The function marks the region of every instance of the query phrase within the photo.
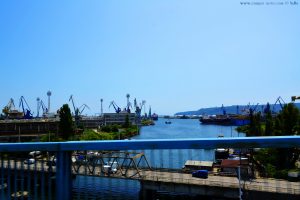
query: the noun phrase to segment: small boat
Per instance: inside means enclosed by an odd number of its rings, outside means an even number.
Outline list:
[[[165,121],[165,124],[171,124],[173,122],[169,121]]]

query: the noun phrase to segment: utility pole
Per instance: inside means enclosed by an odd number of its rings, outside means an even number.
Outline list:
[[[241,171],[240,166],[239,164],[238,169],[238,173],[239,187],[239,199],[242,200],[242,195],[243,193],[241,187],[241,174],[240,169]]]
[[[47,92],[48,100],[48,109],[47,111],[49,114],[50,110],[50,98],[51,94],[52,94],[50,90]]]
[[[37,117],[39,117],[39,109],[40,105],[39,107],[40,103],[40,98],[38,96],[36,100],[37,100]]]
[[[103,99],[102,98],[100,99],[101,105],[101,117],[103,114]]]

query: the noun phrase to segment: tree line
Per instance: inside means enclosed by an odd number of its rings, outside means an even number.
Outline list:
[[[243,127],[238,127],[237,131],[241,132],[245,132],[248,137],[255,136],[285,136],[300,135],[300,114],[299,109],[292,103],[284,105],[282,109],[278,114],[273,114],[268,103],[263,115],[261,112],[255,113],[250,110],[250,124]],[[258,152],[254,154],[254,158],[264,167],[264,175],[268,177],[283,178],[287,178],[287,174],[289,170],[297,170],[296,162],[299,162],[299,158],[300,152],[298,148],[274,148],[270,149],[262,149]]]

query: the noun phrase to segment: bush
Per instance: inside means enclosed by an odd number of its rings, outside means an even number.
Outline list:
[[[117,139],[118,135],[114,133],[101,132],[99,133],[92,130],[85,130],[81,136],[80,135],[80,140],[110,140]]]
[[[50,134],[50,138],[50,142],[59,142],[66,141],[61,138],[57,136],[53,133],[50,133],[49,132],[49,134],[45,135],[41,136],[40,141],[43,142],[49,142],[49,135]]]
[[[106,126],[101,127],[101,131],[109,133],[110,131],[111,133],[111,126],[108,125]]]
[[[108,125],[101,127],[101,131],[108,133],[114,132],[118,132],[120,127],[120,126],[115,124],[113,125]]]
[[[97,133],[92,130],[85,130],[82,135],[81,134],[80,140],[101,140],[101,138],[98,133]]]

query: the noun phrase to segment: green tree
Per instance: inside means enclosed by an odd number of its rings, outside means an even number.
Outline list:
[[[64,140],[68,140],[68,138],[73,135],[74,135],[74,124],[71,113],[70,109],[68,105],[69,104],[65,104],[60,108],[59,113],[60,120],[59,123],[59,129],[60,135]]]
[[[296,108],[294,104],[290,103],[283,107],[282,111],[278,114],[276,123],[276,131],[278,135],[293,135],[297,133],[298,124],[299,120],[299,111],[297,107]],[[282,149],[278,149],[278,159],[277,168],[280,169],[290,169],[294,167],[295,163],[299,156],[299,151],[295,148],[280,148]]]
[[[300,154],[299,149],[295,148],[275,148],[271,149],[264,149],[255,155],[255,159],[265,167],[265,171],[268,177],[282,178],[286,177],[289,169],[295,168],[295,163],[298,159]],[[295,105],[290,103],[290,104],[285,105],[281,111],[276,117],[272,117],[271,112],[265,112],[266,116],[265,121],[266,119],[265,130],[265,135],[269,136],[273,135],[275,136],[288,135],[292,135],[299,134],[300,130],[300,113],[298,109]],[[241,128],[238,130],[244,131],[248,131],[249,135],[254,136],[260,136],[261,129],[260,118],[256,113],[250,112],[250,123],[248,127]]]
[[[265,130],[264,135],[267,136],[272,136],[273,134],[273,118],[271,112],[269,103],[267,103],[267,107],[265,111]]]
[[[282,135],[292,135],[296,134],[298,124],[299,120],[299,111],[297,107],[292,103],[288,103],[290,104],[285,105],[280,114],[282,118]]]
[[[261,114],[260,112],[256,113],[255,114],[251,108],[250,111],[250,116],[249,114],[250,119],[249,130],[248,132],[249,136],[260,136],[262,135],[261,122]]]
[[[123,124],[123,128],[128,128],[132,125],[131,124],[129,120],[129,115],[127,114],[125,118],[125,123]]]

